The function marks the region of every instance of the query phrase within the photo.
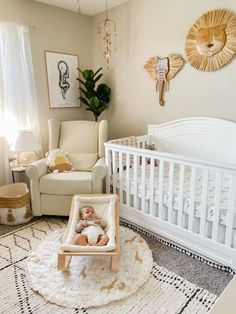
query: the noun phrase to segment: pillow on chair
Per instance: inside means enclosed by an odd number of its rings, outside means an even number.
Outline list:
[[[48,172],[54,172],[52,173],[63,172],[67,172],[72,170],[72,165],[69,160],[67,156],[62,150],[58,149],[53,149],[55,150],[50,151],[47,157],[46,164],[48,167]]]
[[[71,162],[74,170],[83,171],[91,171],[96,162],[98,158],[98,154],[96,153],[70,153],[69,156]]]

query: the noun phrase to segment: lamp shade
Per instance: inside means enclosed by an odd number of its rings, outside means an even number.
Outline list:
[[[19,131],[17,136],[15,140],[13,142],[10,148],[11,151],[21,152],[32,151],[36,151],[42,148],[40,146],[32,132],[30,131],[22,130],[24,131]]]

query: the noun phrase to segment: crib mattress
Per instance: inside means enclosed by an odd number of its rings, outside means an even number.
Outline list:
[[[222,188],[220,198],[220,223],[226,224],[227,210],[228,209],[229,195],[230,177],[224,174],[222,180]],[[214,214],[215,185],[216,175],[210,171],[208,182],[207,209],[207,220],[212,221]],[[198,170],[196,175],[195,196],[195,202],[194,206],[195,210],[195,217],[200,217],[201,213],[201,197],[203,189],[203,172]],[[191,171],[191,167],[185,167],[184,179],[183,210],[185,213],[189,213],[190,203],[190,189]],[[179,165],[175,165],[173,179],[173,202],[172,207],[174,210],[178,210],[179,200],[179,180],[180,172]],[[169,166],[164,164],[163,177],[163,193],[162,202],[165,207],[168,207],[169,197]],[[154,203],[159,204],[159,168],[154,166]],[[146,201],[150,200],[150,165],[146,165],[145,170],[145,199]],[[137,177],[137,196],[140,200],[142,196],[142,170],[141,166],[138,166]],[[134,170],[132,166],[129,170],[129,183],[130,195],[134,195]],[[122,182],[122,190],[127,191],[126,171],[123,169]],[[119,189],[119,172],[116,176],[111,177],[111,182],[114,182]]]

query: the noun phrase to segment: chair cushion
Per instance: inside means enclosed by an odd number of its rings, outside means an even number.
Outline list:
[[[70,161],[74,170],[83,171],[91,171],[96,162],[98,158],[98,154],[96,153],[70,153],[69,156]]]
[[[65,121],[61,123],[60,134],[59,147],[68,153],[78,153],[76,152],[85,153],[91,153],[98,152],[98,131],[99,123],[91,121]]]
[[[48,194],[61,195],[73,195],[79,193],[91,193],[92,187],[92,172],[83,172],[73,171],[75,172],[61,173],[52,173],[44,175],[40,179],[39,185],[39,189],[40,193]]]

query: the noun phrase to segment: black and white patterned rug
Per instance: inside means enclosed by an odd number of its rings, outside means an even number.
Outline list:
[[[60,219],[44,219],[26,226],[11,233],[0,237],[0,291],[1,313],[68,313],[99,314],[138,313],[142,314],[161,313],[171,314],[184,313],[207,313],[213,305],[216,299],[215,295],[158,265],[154,262],[150,279],[135,293],[126,299],[121,301],[113,302],[105,306],[95,308],[83,309],[71,309],[55,305],[48,302],[38,294],[31,290],[27,281],[26,267],[29,254],[33,250],[52,232],[66,227],[66,220]]]

